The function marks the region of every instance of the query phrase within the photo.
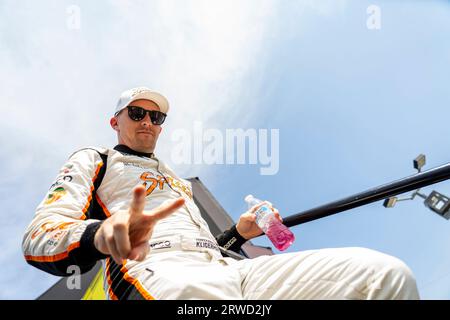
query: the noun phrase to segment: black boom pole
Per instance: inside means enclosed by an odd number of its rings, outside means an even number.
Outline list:
[[[381,200],[388,198],[423,187],[450,179],[450,163],[398,180],[345,198],[283,218],[283,223],[289,227],[297,225],[321,218],[358,207]]]

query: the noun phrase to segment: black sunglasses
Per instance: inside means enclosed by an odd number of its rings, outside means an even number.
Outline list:
[[[128,111],[128,115],[132,120],[136,121],[140,121],[145,118],[146,113],[148,113],[151,120],[152,124],[156,125],[160,125],[164,123],[166,116],[166,114],[162,112],[154,110],[147,110],[141,107],[137,106],[127,106]],[[115,114],[117,115],[115,116],[119,115],[122,110]]]

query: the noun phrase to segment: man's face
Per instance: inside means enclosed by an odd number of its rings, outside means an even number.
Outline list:
[[[139,121],[132,120],[128,115],[128,109],[124,108],[116,117],[111,118],[110,123],[113,129],[117,131],[119,144],[123,144],[138,152],[150,153],[154,151],[158,137],[162,129],[160,125],[156,125],[152,124],[149,114],[147,113],[143,119]],[[138,106],[148,110],[160,110],[156,103],[152,101],[140,99],[141,100],[136,100],[130,103],[131,106]]]

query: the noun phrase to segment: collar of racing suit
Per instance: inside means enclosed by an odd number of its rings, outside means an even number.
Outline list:
[[[121,144],[114,146],[114,150],[124,153],[130,154],[142,157],[149,157],[149,158],[153,157],[153,153],[149,153],[139,152],[132,149],[125,145]]]

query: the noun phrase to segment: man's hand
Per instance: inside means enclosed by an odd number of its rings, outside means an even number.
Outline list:
[[[94,244],[97,249],[104,254],[111,256],[118,265],[122,264],[122,259],[128,259],[142,261],[148,253],[149,249],[148,241],[151,237],[155,224],[160,220],[170,215],[182,206],[185,202],[183,198],[179,198],[175,200],[168,201],[150,211],[144,211],[145,203],[145,188],[142,186],[137,186],[133,191],[133,198],[129,210],[123,210],[119,211],[104,221],[96,233],[94,239]]]
[[[263,232],[258,226],[255,221],[256,221],[256,216],[255,212],[264,204],[268,204],[274,213],[277,219],[282,223],[282,219],[277,209],[273,207],[271,203],[267,201],[261,203],[252,207],[248,211],[241,215],[237,224],[236,229],[241,236],[247,240],[249,240],[262,234]]]

